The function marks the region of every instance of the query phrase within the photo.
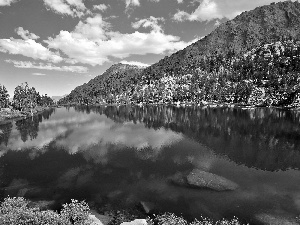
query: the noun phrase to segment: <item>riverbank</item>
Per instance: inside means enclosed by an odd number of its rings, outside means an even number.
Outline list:
[[[1,123],[14,119],[18,119],[30,117],[37,114],[42,112],[51,108],[52,107],[39,107],[41,106],[37,107],[32,110],[21,111],[10,108],[2,108],[0,111],[0,123]]]

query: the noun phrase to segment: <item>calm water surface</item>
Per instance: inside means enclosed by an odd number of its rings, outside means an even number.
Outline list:
[[[46,112],[33,118],[11,122],[0,125],[0,199],[8,196],[22,196],[34,200],[54,200],[56,205],[67,202],[72,198],[83,199],[96,206],[110,205],[118,207],[133,207],[142,201],[155,203],[157,210],[173,212],[188,218],[198,218],[202,215],[215,219],[238,217],[254,224],[259,224],[255,218],[263,214],[296,218],[300,213],[300,114],[296,112],[271,109],[214,109],[192,108],[158,107],[129,107],[61,108]],[[238,184],[239,188],[234,191],[218,192],[206,189],[199,189],[175,185],[169,178],[179,173],[187,173],[196,168],[219,175]]]

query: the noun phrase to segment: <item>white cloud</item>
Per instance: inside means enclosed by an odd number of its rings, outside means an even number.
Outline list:
[[[178,4],[179,4],[183,3],[183,0],[177,0]]]
[[[102,20],[101,15],[94,15],[96,16],[87,18],[85,22],[79,22],[73,32],[65,31],[61,31],[55,38],[49,38],[46,42],[50,46],[48,47],[63,51],[70,59],[83,63],[94,65],[101,65],[105,62],[110,61],[109,57],[113,57],[123,59],[131,55],[145,55],[150,53],[157,54],[170,53],[185,48],[189,43],[182,41],[181,42],[179,37],[165,34],[161,27],[158,25],[158,21],[162,21],[161,18],[150,17],[149,19],[144,19],[136,22],[132,25],[137,28],[141,26],[152,28],[149,32],[144,33],[136,31],[133,33],[126,33],[124,34],[110,30],[110,24]]]
[[[41,73],[32,73],[32,75],[39,76],[45,76],[47,74]]]
[[[162,27],[157,23],[160,21],[164,21],[164,18],[160,17],[162,18],[157,18],[152,16],[151,15],[149,19],[142,19],[136,22],[132,23],[132,27],[136,29],[140,28],[141,26],[145,28],[150,28],[155,31],[158,32],[162,32]]]
[[[131,6],[140,6],[140,4],[139,0],[125,0],[126,8],[130,7]]]
[[[38,44],[35,40],[29,39],[25,40],[19,39],[9,38],[11,39],[0,39],[0,51],[7,53],[16,55],[17,54],[18,54],[35,59],[37,59],[54,62],[55,63],[59,62],[63,60],[63,58],[57,53],[52,52],[39,43]]]
[[[125,64],[131,65],[135,65],[141,67],[147,67],[151,65],[143,63],[142,62],[134,61],[129,61],[123,60],[121,61],[120,62],[120,63]]]
[[[236,16],[240,14],[241,12],[251,10],[259,6],[267,5],[273,2],[280,2],[280,0],[237,0],[195,0],[200,3],[193,13],[188,13],[184,11],[178,11],[173,17],[174,20],[179,21],[189,20],[190,21],[209,21],[213,19],[220,19],[225,18],[232,19]],[[183,0],[177,0],[179,4]]]
[[[13,3],[14,3],[18,0],[0,0],[0,6],[10,6],[12,2]]]
[[[107,10],[108,8],[108,6],[104,4],[98,4],[100,5],[95,5],[92,7],[96,10],[98,10],[102,11],[102,12]]]
[[[65,15],[69,15],[73,17],[79,17],[83,16],[85,11],[88,12],[89,12],[86,8],[82,1],[83,0],[44,0],[44,4],[56,13]]]
[[[25,30],[21,27],[20,27],[16,29],[15,28],[15,32],[23,38],[25,40],[32,39],[36,40],[34,39],[38,39],[41,38],[33,33],[31,33],[27,30]]]
[[[88,72],[88,68],[81,66],[61,66],[63,67],[56,66],[50,63],[46,64],[42,63],[33,63],[29,61],[23,61],[9,60],[5,60],[5,62],[14,64],[15,67],[19,68],[34,69],[51,70],[67,72],[83,73],[87,73]]]

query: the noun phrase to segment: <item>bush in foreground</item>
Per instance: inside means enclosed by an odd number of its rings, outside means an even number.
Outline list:
[[[63,208],[60,213],[50,210],[41,211],[38,207],[29,207],[29,201],[21,197],[8,197],[1,203],[0,210],[0,225],[29,225],[69,225],[73,224],[78,225],[88,225],[92,223],[89,220],[89,206],[84,201],[80,202],[72,199],[70,204],[63,204]]]
[[[88,204],[84,201],[78,202],[80,201],[72,199],[71,203],[65,204],[60,212],[49,210],[42,211],[37,207],[30,207],[30,202],[22,197],[6,197],[0,206],[0,224],[3,225],[93,225],[92,221],[89,219],[90,211]],[[153,215],[153,217],[147,219],[149,225],[242,225],[237,219],[230,220],[232,221],[225,220],[214,222],[209,219],[195,220],[190,223],[183,218],[171,213],[166,213],[159,215]],[[128,214],[121,213],[118,217],[111,221],[108,225],[118,225],[125,221],[130,221],[132,218]],[[130,217],[130,220],[127,219]]]
[[[148,224],[151,225],[242,225],[242,223],[241,223],[235,218],[229,221],[224,219],[220,221],[214,222],[211,220],[206,218],[202,218],[199,222],[199,220],[194,220],[194,221],[190,223],[188,222],[183,218],[175,215],[176,214],[170,213],[166,213],[164,214],[155,216],[155,218],[149,220]]]

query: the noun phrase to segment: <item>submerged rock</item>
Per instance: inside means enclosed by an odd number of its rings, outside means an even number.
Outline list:
[[[295,218],[288,217],[279,215],[273,215],[265,213],[261,214],[259,214],[255,216],[255,219],[259,221],[258,222],[262,223],[265,225],[298,225],[300,224],[300,220],[296,221],[298,220]]]
[[[154,211],[155,207],[155,204],[151,202],[145,202],[144,201],[140,202],[140,203],[143,209],[146,214],[149,214]]]
[[[190,185],[201,188],[208,188],[217,191],[223,191],[234,190],[238,188],[237,184],[223,177],[207,172],[198,169],[194,169],[187,177],[187,181],[189,185]]]
[[[134,221],[128,222],[124,222],[119,225],[147,225],[147,221],[144,219],[135,219]]]
[[[189,173],[185,174],[181,172],[178,172],[168,178],[169,181],[174,184],[181,186],[186,186],[187,184],[187,180],[186,178],[188,174]]]

